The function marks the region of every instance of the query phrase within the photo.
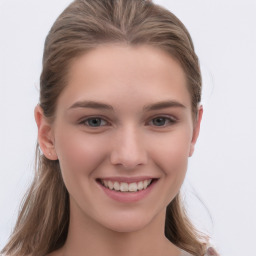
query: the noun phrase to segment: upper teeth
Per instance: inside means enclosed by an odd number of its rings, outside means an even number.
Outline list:
[[[148,179],[143,181],[131,183],[122,182],[106,180],[101,180],[101,183],[106,187],[112,190],[114,190],[124,192],[137,192],[135,191],[146,189],[149,185],[151,183],[152,179]]]

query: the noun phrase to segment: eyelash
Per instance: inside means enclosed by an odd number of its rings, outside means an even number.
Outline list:
[[[158,128],[169,126],[175,124],[177,122],[176,118],[168,116],[169,117],[163,116],[157,116],[153,118],[148,122],[150,126],[151,125],[152,125],[155,127],[160,127]],[[106,121],[104,118],[97,116],[93,117],[87,118],[80,122],[79,124],[84,125],[91,128],[98,128],[103,126],[107,126],[110,125],[110,122]],[[88,124],[89,121],[93,121],[97,120],[101,122],[101,123],[104,122],[105,124],[97,126],[92,126]],[[154,120],[158,120],[156,119],[160,119],[164,120],[164,125],[153,125],[153,122]],[[169,124],[166,124],[167,123]]]
[[[100,117],[91,117],[89,118],[88,118],[80,122],[79,124],[94,128],[97,128],[102,126],[103,125],[97,126],[91,126],[87,123],[92,120],[97,120],[104,121],[106,124],[104,126],[107,124],[109,124],[109,122],[107,122],[104,118]]]
[[[159,120],[161,119],[165,121],[165,123],[164,125],[159,125],[161,126],[155,125],[153,126],[158,127],[164,127],[172,125],[176,123],[178,121],[173,117],[167,116],[169,117],[163,116],[158,116],[153,118],[152,118],[150,122],[148,123],[151,123],[155,120],[159,119]],[[167,121],[168,123],[167,125],[166,123]]]

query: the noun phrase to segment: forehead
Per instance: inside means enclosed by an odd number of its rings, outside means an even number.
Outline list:
[[[93,100],[116,100],[119,98],[123,99],[123,104],[126,97],[133,97],[139,100],[151,101],[154,100],[164,100],[172,98],[183,102],[180,102],[185,105],[190,105],[190,98],[186,83],[186,76],[180,64],[166,52],[151,46],[141,46],[115,45],[111,44],[100,46],[80,56],[73,61],[70,67],[68,77],[68,83],[60,98],[60,102],[68,102],[80,100],[84,98],[89,98]]]

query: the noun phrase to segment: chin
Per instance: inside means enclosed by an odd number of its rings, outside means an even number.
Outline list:
[[[113,215],[112,218],[109,218],[105,225],[102,223],[106,228],[115,232],[125,233],[134,232],[144,229],[151,224],[154,218],[154,216],[147,216],[147,214],[143,214],[141,213],[139,214],[128,212],[118,215],[119,216]]]
[[[123,233],[127,233],[136,232],[140,230],[141,230],[147,226],[147,224],[145,223],[130,223],[129,221],[125,223],[109,223],[111,224],[107,226],[107,228],[115,232]]]

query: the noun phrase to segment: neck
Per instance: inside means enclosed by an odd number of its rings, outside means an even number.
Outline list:
[[[179,256],[181,252],[178,248],[169,241],[167,239],[164,234],[165,216],[165,211],[162,212],[157,216],[145,227],[139,230],[128,232],[117,232],[104,227],[87,216],[86,216],[79,210],[70,211],[70,219],[69,230],[67,240],[59,255],[66,256],[74,255],[77,256],[90,256],[94,255],[115,256],[157,256],[167,256],[165,255]],[[70,208],[74,209],[74,207]]]

